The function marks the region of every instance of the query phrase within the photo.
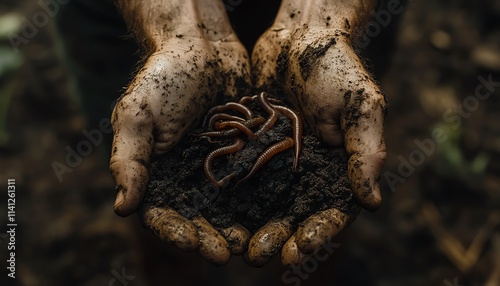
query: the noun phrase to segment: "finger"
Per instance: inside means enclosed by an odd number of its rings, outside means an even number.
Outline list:
[[[235,225],[221,230],[221,233],[229,245],[232,254],[236,255],[240,255],[244,253],[247,249],[248,244],[250,237],[250,232],[246,228],[239,224],[235,224]]]
[[[199,235],[197,230],[193,223],[172,209],[170,208],[165,208],[151,207],[144,210],[141,214],[144,227],[150,230],[151,232],[164,241],[186,251],[191,251],[198,248],[199,240]]]
[[[250,240],[247,254],[244,258],[247,263],[254,266],[261,266],[268,262],[276,253],[280,251],[281,247],[292,234],[293,230],[292,226],[289,221],[285,219],[285,220],[276,221],[270,222],[260,229]]]
[[[327,243],[347,226],[351,218],[352,217],[336,209],[329,209],[311,216],[302,223],[297,230],[295,242],[300,252],[306,254],[311,254],[316,250],[326,243]]]
[[[196,217],[193,222],[197,229],[199,234],[199,251],[203,258],[217,265],[221,265],[225,264],[229,261],[231,253],[229,245],[219,232],[207,221],[202,217]]]
[[[320,121],[319,119],[315,126],[316,130],[316,134],[321,134],[321,138],[323,139],[323,142],[333,147],[338,147],[343,146],[344,142],[344,138],[338,120],[328,118],[326,121]],[[336,118],[338,117],[333,117]]]
[[[131,95],[123,98],[115,107],[112,117],[112,122],[114,134],[110,164],[110,170],[115,180],[117,193],[114,207],[115,213],[121,216],[127,216],[134,212],[142,201],[143,196],[148,180],[148,172],[147,167],[149,163],[154,141],[152,136],[153,132],[153,119],[147,103],[143,101],[135,101]]]
[[[381,206],[381,196],[378,181],[386,156],[386,151],[383,133],[383,124],[387,108],[387,104],[385,98],[376,85],[369,78],[364,81],[360,81],[359,88],[353,90],[345,93],[344,98],[344,106],[341,119],[341,126],[344,133],[346,149],[349,155],[348,168],[348,174],[355,197],[362,206],[369,210],[375,210]]]
[[[283,265],[287,267],[291,267],[292,266],[301,264],[307,256],[300,251],[296,243],[296,234],[295,234],[290,237],[290,238],[285,244],[282,249],[281,260]]]

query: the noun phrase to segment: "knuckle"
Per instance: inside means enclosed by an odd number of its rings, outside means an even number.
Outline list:
[[[371,97],[371,103],[372,107],[380,107],[383,111],[387,109],[388,108],[388,104],[387,100],[385,96],[382,92],[377,89],[378,90],[375,90]]]

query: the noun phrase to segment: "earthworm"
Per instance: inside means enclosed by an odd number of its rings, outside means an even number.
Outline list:
[[[256,99],[258,96],[259,95],[254,95],[252,96],[246,96],[242,97],[239,101],[240,104],[245,104]],[[278,99],[269,97],[270,98],[267,98],[269,102],[272,102],[274,104],[283,104],[283,101]]]
[[[254,95],[252,96],[246,96],[242,97],[239,101],[240,104],[245,104],[256,99],[258,96],[259,95]]]
[[[230,154],[236,152],[240,150],[244,147],[244,141],[240,138],[236,138],[232,145],[222,147],[213,151],[209,153],[204,162],[204,172],[209,180],[214,186],[219,188],[223,187],[225,183],[235,176],[235,172],[225,177],[218,181],[215,178],[212,173],[212,164],[214,160],[218,157]]]
[[[294,127],[293,128],[293,136],[295,143],[295,157],[292,170],[296,170],[297,169],[299,157],[300,155],[302,144],[302,136],[303,128],[302,121],[300,117],[297,113],[290,109],[286,107],[277,105],[273,105],[274,108],[291,119]]]
[[[257,132],[257,134],[261,134],[266,132],[270,130],[277,120],[279,115],[279,114],[267,100],[267,96],[266,93],[262,92],[258,97],[259,102],[264,110],[265,111],[270,115],[266,121]]]
[[[233,102],[229,102],[223,105],[216,106],[210,109],[205,117],[203,122],[203,126],[206,126],[208,116],[213,113],[216,112],[220,113],[221,112],[229,110],[235,110],[239,112],[245,116],[247,120],[252,119],[253,115],[252,111],[247,107],[239,103]]]
[[[279,104],[283,105],[283,101],[275,98],[268,98],[268,101],[272,103],[273,104]]]
[[[233,137],[238,135],[241,133],[241,129],[233,128],[228,130],[212,131],[206,132],[198,134],[195,134],[195,136],[204,137],[215,137],[219,138],[226,137]],[[265,120],[266,119],[260,116],[257,116],[253,118],[244,122],[243,125],[249,128],[253,128],[262,124]]]
[[[257,159],[250,172],[242,179],[237,183],[235,187],[239,187],[239,184],[247,180],[251,177],[261,168],[273,157],[277,154],[292,147],[294,145],[294,141],[291,137],[286,137],[285,139],[279,142],[274,144],[266,149]]]
[[[250,101],[254,101],[257,97],[261,106],[264,110],[266,112],[269,114],[269,118],[267,120],[263,125],[257,132],[257,134],[261,134],[266,132],[270,130],[277,120],[279,115],[274,109],[269,102],[270,101],[272,100],[276,102],[276,100],[270,98],[268,102],[268,98],[266,92],[262,92],[258,95],[250,96],[245,96],[240,99],[239,103],[241,104],[245,104]]]
[[[208,127],[214,127],[214,125],[217,121],[224,120],[240,121],[244,121],[244,119],[240,118],[241,117],[231,115],[224,113],[216,113],[218,114],[214,114],[210,119],[208,125]]]
[[[236,121],[225,121],[223,122],[216,122],[215,126],[217,130],[227,129],[225,128],[230,127],[235,128],[242,132],[250,138],[252,139],[256,139],[259,137],[248,127],[244,125],[246,124]]]

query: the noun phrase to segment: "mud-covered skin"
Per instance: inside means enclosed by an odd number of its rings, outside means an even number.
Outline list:
[[[275,254],[281,250],[281,247],[293,232],[293,227],[287,218],[279,221],[271,221],[264,226],[252,237],[249,243],[249,249],[244,259],[251,265],[256,266],[261,266],[267,263]]]
[[[370,11],[374,9],[376,2],[363,0],[345,1],[314,0],[310,1],[284,0],[274,24],[257,42],[252,55],[252,75],[257,88],[265,89],[277,94],[282,91],[284,95],[282,99],[290,103],[300,111],[307,125],[305,129],[313,130],[323,141],[334,147],[344,146],[349,155],[348,173],[354,195],[361,206],[370,210],[375,210],[381,205],[381,199],[378,178],[386,156],[386,151],[383,136],[383,123],[387,110],[387,104],[385,98],[353,49],[353,42],[356,37],[356,31],[361,30],[369,17]],[[336,215],[329,218],[335,221],[339,228],[320,223],[316,231],[323,234],[319,240],[298,240],[307,236],[306,231],[321,222],[321,217],[314,217],[307,221],[305,227],[298,230],[294,238],[285,245],[283,261],[287,263],[300,261],[315,246],[336,235],[345,225],[346,217]]]
[[[145,209],[144,208],[142,220],[145,226],[159,238],[184,250],[189,251],[197,249],[199,237],[197,229],[185,218],[172,209],[168,208],[149,207]]]
[[[141,1],[137,0],[119,0],[117,2],[132,30],[144,46],[147,56],[142,67],[137,73],[124,94],[119,100],[113,112],[112,119],[114,134],[110,170],[116,182],[116,191],[115,212],[121,216],[126,216],[136,211],[142,201],[148,180],[148,170],[151,159],[167,152],[199,121],[208,108],[249,89],[250,85],[250,67],[248,54],[235,35],[228,21],[222,1],[196,0],[174,0],[170,1],[154,0]],[[162,238],[183,249],[190,250],[194,240],[203,257],[217,264],[222,264],[228,260],[229,246],[222,236],[201,221],[188,221],[169,209],[144,209],[141,214],[145,219],[162,212],[160,219],[150,219],[145,221],[146,227]],[[179,228],[188,231],[182,237]],[[171,220],[165,223],[161,218]]]
[[[174,17],[181,17],[164,8],[153,11],[146,10],[145,21],[156,16],[160,19],[171,19],[171,23],[159,22],[160,30],[154,29],[143,32],[150,46],[154,49],[117,104],[112,116],[114,139],[110,168],[117,183],[118,194],[114,210],[121,215],[127,215],[136,210],[143,193],[129,190],[144,190],[147,174],[146,169],[151,157],[168,152],[193,125],[197,123],[207,107],[215,104],[217,100],[223,100],[223,96],[233,97],[250,86],[248,55],[232,30],[227,28],[228,23],[223,4],[217,1],[180,1],[174,10],[181,10],[193,16],[175,20]],[[165,2],[154,0],[147,3],[138,2],[134,7],[131,0],[127,2],[127,7],[137,9],[136,13],[140,13],[146,4],[156,7],[157,2]],[[175,33],[163,30],[165,25],[179,26]],[[197,5],[216,14],[197,13]],[[247,85],[237,86],[241,82]]]
[[[204,110],[196,110],[223,100],[223,95],[233,96],[240,93],[238,87],[250,84],[248,56],[236,38],[227,19],[221,0],[117,0],[125,17],[150,56],[115,109],[112,121],[115,133],[110,169],[117,183],[116,213],[125,217],[135,211],[141,202],[148,179],[148,166],[154,155],[168,152],[195,123]],[[371,0],[342,1],[338,0],[284,0],[272,29],[265,33],[254,49],[252,70],[256,88],[268,91],[284,91],[284,99],[300,110],[308,125],[305,129],[313,130],[323,141],[333,146],[344,145],[349,155],[349,179],[358,202],[367,209],[376,209],[381,202],[377,179],[385,157],[385,148],[382,135],[386,103],[384,98],[352,48],[352,42],[356,30],[362,27],[375,3]],[[225,258],[226,251],[208,252],[207,246],[212,245],[219,250],[225,247],[234,248],[221,242],[221,237],[190,220],[184,221],[178,219],[180,215],[170,212],[164,218],[174,217],[180,224],[191,225],[185,230],[196,229],[198,234],[191,233],[186,239],[198,240],[203,257],[220,264]],[[307,224],[319,226],[317,230],[325,234],[321,240],[335,236],[346,224],[343,219],[350,221],[355,215],[329,217],[339,228],[318,224],[320,218],[307,220]],[[287,243],[283,252],[288,253],[288,261],[300,262],[309,246],[297,244],[295,238]],[[148,221],[147,227],[166,238],[176,237],[176,228],[157,219]],[[260,230],[269,239],[274,251],[278,251],[285,241],[283,237],[289,235],[276,235],[280,230],[271,226]],[[253,243],[249,250],[252,264],[262,263],[268,255],[266,248]],[[142,215],[146,218],[152,209],[147,209]],[[183,81],[182,85],[165,85]]]
[[[230,249],[232,254],[238,255],[242,255],[247,249],[247,245],[249,240],[251,236],[250,232],[244,227],[239,224],[234,224],[233,226],[221,230],[222,235],[226,240],[229,245],[229,249]]]

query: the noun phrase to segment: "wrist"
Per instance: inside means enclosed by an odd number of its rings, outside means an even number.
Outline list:
[[[130,28],[137,38],[140,43],[150,52],[155,52],[161,50],[163,43],[178,39],[181,43],[184,38],[198,38],[210,41],[226,40],[234,37],[234,33],[227,17],[225,9],[222,0],[172,0],[168,1],[162,0],[117,0],[118,7],[122,10],[124,17]]]
[[[377,0],[354,0],[350,1],[336,0],[312,0],[308,1],[294,0],[283,0],[278,15],[276,19],[275,26],[282,28],[298,28],[306,26],[313,29],[330,30],[339,30],[350,33],[366,23],[369,20],[371,11],[374,11]]]

